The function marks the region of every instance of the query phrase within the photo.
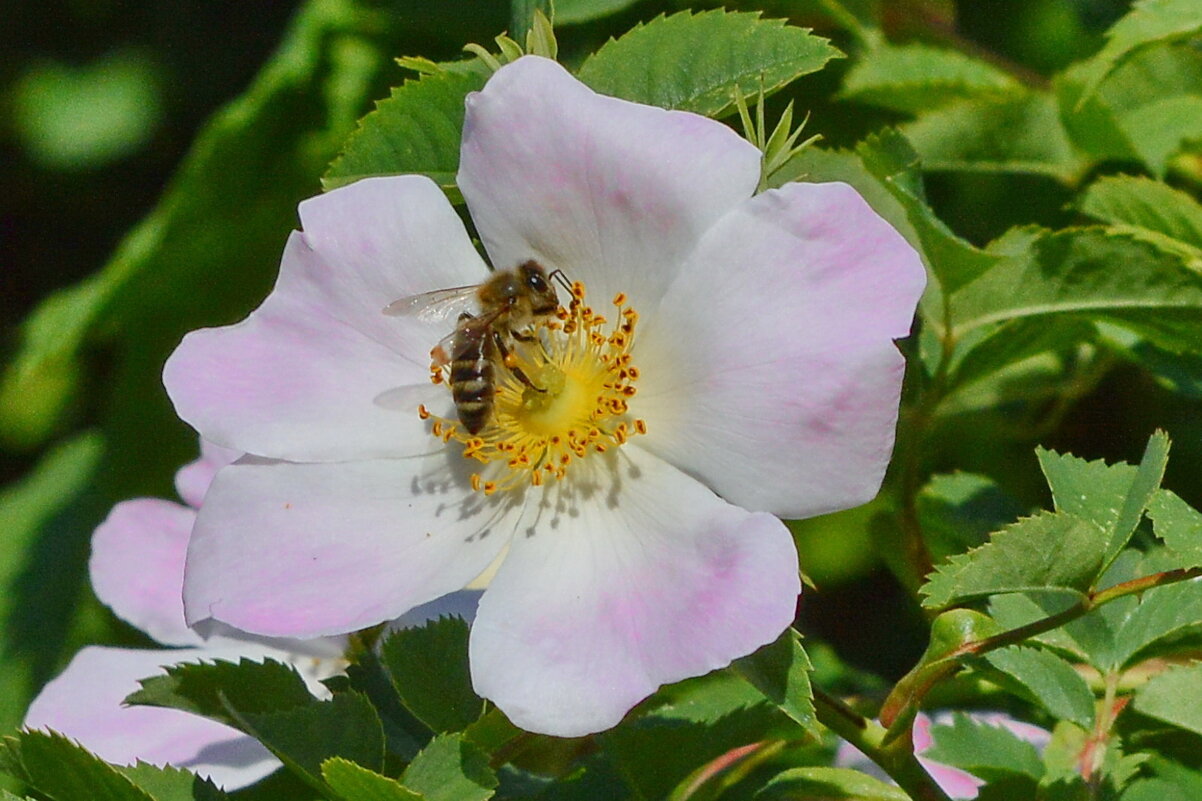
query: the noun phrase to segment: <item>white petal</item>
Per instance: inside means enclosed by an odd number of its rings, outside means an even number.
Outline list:
[[[593,456],[590,477],[570,475],[563,497],[549,491],[550,508],[529,509],[501,568],[482,598],[470,639],[471,670],[476,691],[495,702],[515,724],[532,731],[561,736],[577,736],[611,727],[633,706],[661,685],[717,669],[775,639],[792,622],[800,586],[795,549],[789,532],[778,519],[727,504],[697,482],[630,444],[610,462]]]
[[[482,91],[468,97],[458,182],[495,267],[506,269],[533,257],[549,269],[562,268],[570,278],[587,282],[594,306],[604,306],[617,291],[625,291],[639,309],[652,307],[700,236],[716,219],[755,190],[760,170],[760,152],[724,125],[691,113],[670,111],[598,95],[546,58],[524,57],[497,72]]]
[[[487,274],[454,211],[434,183],[417,175],[365,180],[305,202],[300,209],[307,230],[289,238],[276,287],[261,306],[240,324],[191,332],[167,362],[163,378],[178,413],[209,441],[247,453],[299,461],[325,461],[415,454],[427,450],[428,438],[413,406],[403,409],[376,400],[402,386],[413,386],[416,397],[435,390],[429,383],[429,351],[450,328],[414,319],[385,316],[383,307],[403,296],[481,280]]]
[[[137,499],[117,504],[93,535],[89,571],[95,594],[120,617],[161,643],[171,645],[199,645],[202,639],[185,625],[182,596],[185,555],[189,536],[197,514],[193,509],[160,499]]]
[[[258,741],[227,726],[179,710],[140,706],[122,707],[124,698],[139,688],[138,680],[163,673],[161,666],[228,655],[203,649],[165,650],[141,650],[89,647],[80,651],[60,676],[48,683],[31,705],[23,725],[30,728],[50,728],[76,740],[102,759],[119,764],[132,764],[139,760],[162,766],[168,764],[195,771],[229,790],[247,786],[279,768],[279,763]]]
[[[245,460],[222,470],[209,490],[189,547],[184,590],[185,606],[190,624],[211,617],[250,632],[279,637],[308,637],[352,631],[397,617],[413,607],[463,587],[490,563],[511,535],[514,519],[506,498],[486,499],[466,489],[467,461],[449,450],[426,459],[368,461],[336,464],[299,464]]]
[[[631,411],[649,424],[643,445],[708,484],[731,503],[788,517],[805,517],[865,503],[876,494],[891,453],[904,364],[893,340],[906,335],[926,277],[916,251],[845,184],[793,184],[760,195],[739,207],[710,230],[656,315],[642,317],[635,361],[642,373]]]

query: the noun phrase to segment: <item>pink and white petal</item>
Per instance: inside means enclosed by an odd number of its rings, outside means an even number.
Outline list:
[[[122,707],[123,698],[140,688],[137,680],[162,673],[161,666],[208,657],[206,652],[195,650],[135,650],[88,646],[79,652],[63,672],[44,687],[29,708],[24,724],[28,728],[51,728],[76,740],[105,760],[120,764],[132,764],[139,760],[159,765],[171,764],[209,777],[229,791],[250,785],[274,771],[280,764],[259,742],[235,730],[215,722],[177,710],[149,707]]]
[[[168,645],[200,645],[202,639],[186,626],[181,594],[187,545],[196,514],[193,509],[161,499],[136,499],[117,504],[93,534],[89,567],[92,584],[97,597],[112,609],[117,616],[143,631],[159,642]]]
[[[188,334],[166,364],[163,380],[180,416],[212,443],[257,455],[301,461],[317,461],[411,455],[428,450],[429,439],[414,406],[402,409],[377,399],[399,387],[411,386],[419,394],[429,387],[429,351],[454,323],[435,324],[412,317],[389,317],[382,308],[402,296],[481,280],[487,274],[460,221],[436,185],[419,175],[365,180],[304,203],[300,212],[313,232],[293,233],[285,249],[278,283],[262,305],[240,324],[197,331]]]
[[[914,722],[912,733],[914,749],[919,762],[935,782],[953,799],[976,799],[980,787],[986,783],[965,770],[924,758],[922,754],[933,745],[933,739],[930,732],[932,721],[927,715],[919,713]]]
[[[504,562],[480,602],[470,639],[470,663],[475,691],[494,702],[517,725],[534,732],[573,737],[615,726],[627,711],[662,684],[709,672],[772,641],[792,622],[800,588],[795,547],[788,531],[778,519],[732,506],[673,467],[629,444],[606,465],[596,456],[592,473],[570,476],[561,496],[550,490],[543,508],[531,503]]]
[[[646,420],[649,432],[641,444],[700,479],[732,503],[790,518],[805,517],[862,504],[876,495],[892,448],[904,362],[892,340],[908,335],[915,306],[925,284],[924,268],[914,249],[846,184],[793,184],[758,195],[722,219],[706,235],[654,317],[644,316],[634,360],[642,372],[634,413]]]
[[[189,506],[196,508],[200,506],[206,491],[217,471],[241,456],[243,452],[219,446],[200,439],[200,457],[179,469],[176,473],[174,483],[180,498]]]
[[[595,94],[553,61],[529,55],[498,70],[482,91],[468,97],[458,183],[495,267],[510,268],[533,257],[549,269],[562,268],[571,279],[585,280],[595,303],[603,303],[622,290],[640,310],[653,306],[703,232],[725,212],[754,192],[760,175],[760,151],[722,124],[691,113],[665,110]]]
[[[508,498],[485,499],[466,488],[467,461],[449,451],[424,459],[302,464],[245,460],[221,470],[208,492],[189,545],[184,586],[184,603],[190,625],[210,617],[249,632],[276,637],[310,637],[348,632],[387,620],[462,587],[487,567],[508,541],[516,518]]]

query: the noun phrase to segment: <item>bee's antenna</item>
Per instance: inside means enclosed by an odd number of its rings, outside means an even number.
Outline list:
[[[556,269],[548,275],[548,279],[557,282],[567,291],[571,294],[572,290],[572,284],[561,269]]]

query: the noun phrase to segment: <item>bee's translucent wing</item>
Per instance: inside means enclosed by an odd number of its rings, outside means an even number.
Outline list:
[[[383,309],[383,313],[390,316],[411,316],[423,322],[440,322],[456,317],[460,313],[469,309],[475,301],[478,285],[465,286],[435,290],[405,297],[391,303]]]

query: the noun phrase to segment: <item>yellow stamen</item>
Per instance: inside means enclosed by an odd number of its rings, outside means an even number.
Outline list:
[[[635,395],[639,371],[631,362],[638,314],[627,306],[625,292],[613,297],[617,321],[611,326],[604,317],[585,304],[585,285],[575,282],[567,308],[560,308],[554,317],[538,320],[530,331],[531,341],[514,340],[507,356],[496,363],[496,381],[492,412],[485,427],[476,435],[469,435],[456,421],[434,416],[423,406],[417,411],[422,419],[432,419],[430,433],[448,443],[453,439],[462,445],[462,456],[482,463],[481,471],[470,476],[471,489],[486,495],[523,486],[541,486],[549,479],[563,480],[574,461],[624,445],[632,435],[647,433],[646,422],[629,416],[629,399]],[[431,371],[436,383],[448,384],[448,365],[434,364]],[[529,384],[517,376],[527,376]]]

